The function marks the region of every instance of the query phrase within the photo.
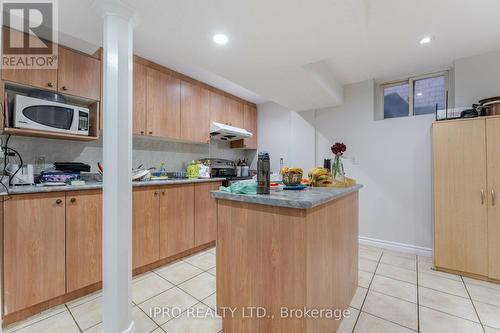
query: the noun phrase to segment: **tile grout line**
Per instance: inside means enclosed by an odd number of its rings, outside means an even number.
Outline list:
[[[80,332],[83,332],[83,330],[80,326],[76,320],[74,316],[67,305],[68,304],[64,304],[64,305],[66,309],[69,313],[76,325]]]
[[[178,286],[194,278],[199,276],[204,273],[210,274],[211,276],[215,276],[208,271],[212,269],[216,266],[205,269],[199,267],[181,258],[177,261],[184,263],[201,270],[200,273],[177,284],[173,283],[156,272],[157,269],[149,271],[164,280],[173,285],[169,288],[149,298],[138,304],[132,301],[133,307],[136,306],[137,307],[152,320],[154,324],[158,326],[155,330],[158,328],[165,332],[158,324],[145,313],[139,305],[155,297],[164,293],[172,288],[177,287],[190,296],[194,298],[198,302],[195,304],[201,303],[209,308],[211,307],[202,301],[187,292],[183,289]],[[64,311],[68,311],[70,315],[77,327],[80,332],[84,332],[76,320],[68,304],[69,303],[63,303],[64,309],[62,311],[36,321],[20,328],[16,328],[10,332],[14,333],[23,329],[29,327],[58,315],[62,314]],[[80,304],[76,305],[72,307],[73,309],[79,307],[92,301],[102,296],[102,288],[97,295],[91,295],[96,297],[90,297],[90,294],[82,296],[82,298],[89,296],[89,299]],[[216,256],[208,250],[205,250],[193,255],[207,254]],[[90,327],[87,330],[92,328],[102,323],[101,321]],[[211,296],[217,292],[214,292],[203,299],[205,299]],[[171,262],[164,266],[165,267],[175,262]],[[187,309],[182,312],[183,314]],[[132,279],[132,284],[134,282]],[[48,311],[52,309],[47,309]],[[143,279],[137,280],[139,281]],[[160,269],[163,267],[158,268]]]
[[[64,311],[63,309],[62,311],[49,316],[48,317],[37,320],[36,320],[32,323],[28,324],[24,326],[21,325],[24,320],[17,322],[11,323],[13,324],[7,325],[9,326],[13,325],[14,326],[18,324],[23,327],[16,328],[12,328],[14,329],[8,332],[10,333],[14,333],[18,332],[23,329],[27,328],[41,322],[49,319],[58,315],[62,314]],[[26,320],[28,320],[32,317],[29,317],[25,319]],[[52,309],[48,309],[44,311],[49,311]],[[45,312],[43,311],[38,314]],[[5,329],[8,327],[5,327],[4,330],[5,332]]]
[[[457,315],[447,312],[440,310],[424,305],[420,305],[420,307],[432,310],[433,311],[441,313],[449,316],[452,317],[466,321],[477,324],[478,324],[482,325],[478,322],[467,318],[461,317]]]
[[[144,310],[137,305],[136,306],[139,310],[140,311],[144,313],[148,318],[149,319],[156,325],[156,327],[147,333],[150,333],[158,329],[158,328],[164,332],[165,332],[159,324],[150,317],[149,316]]]
[[[420,290],[419,281],[419,257],[417,254],[416,259],[416,270],[417,288],[416,287],[417,295],[417,300],[416,298],[417,304],[417,332],[420,332],[420,313],[419,294],[419,288]]]
[[[383,255],[383,251],[378,262],[367,290],[367,294],[366,294],[361,307],[360,312],[360,313],[353,328],[353,333],[355,329],[362,311],[362,309],[366,300],[371,289],[370,288],[374,278],[375,278],[376,272],[380,263],[381,263],[381,259]],[[371,314],[373,313],[363,312],[365,313],[382,320],[393,324],[403,328],[408,329],[412,331],[416,331],[415,330],[406,326],[400,324],[396,322],[381,317],[377,315]],[[396,297],[379,292],[375,290],[371,290],[374,292],[390,297],[404,301],[408,302],[409,303],[416,304],[398,297]],[[393,280],[399,281],[400,280],[392,279]]]
[[[383,251],[382,251],[377,262],[377,264],[374,271],[367,288],[366,287],[367,290],[362,303],[360,307],[358,317],[357,317],[351,333],[353,333],[355,330],[362,312],[366,299],[368,296],[370,289],[372,283],[379,265],[380,263],[380,261],[383,255]],[[359,257],[358,259],[358,264],[359,262]],[[356,286],[359,287],[359,286],[360,285]]]
[[[461,277],[461,280],[465,288],[473,307],[480,324],[484,333],[486,333],[486,331],[483,323],[482,322],[481,317],[480,317],[478,312],[476,308],[476,306],[470,294],[467,286],[464,280],[463,281],[463,276],[459,276]]]

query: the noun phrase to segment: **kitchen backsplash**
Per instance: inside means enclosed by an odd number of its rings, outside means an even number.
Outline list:
[[[134,136],[133,145],[133,168],[142,165],[146,167],[158,167],[164,162],[168,171],[184,170],[191,160],[203,158],[222,158],[232,160],[246,158],[251,162],[255,156],[255,151],[230,149],[229,143],[212,140],[210,144],[197,144],[170,142],[160,139]],[[37,164],[43,169],[42,163],[49,165],[56,161],[81,162],[91,165],[92,172],[97,172],[97,162],[102,162],[102,138],[94,142],[81,142],[12,136],[9,142],[9,146],[17,150],[23,159],[24,163]]]

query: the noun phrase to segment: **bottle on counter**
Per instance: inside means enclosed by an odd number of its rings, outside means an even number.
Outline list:
[[[257,167],[257,194],[270,194],[270,158],[268,152],[260,152],[258,156]]]
[[[195,179],[199,178],[199,168],[196,161],[193,160],[188,166],[186,172],[187,170],[187,175],[189,179]]]

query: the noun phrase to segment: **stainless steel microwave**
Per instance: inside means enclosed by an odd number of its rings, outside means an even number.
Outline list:
[[[15,95],[13,113],[14,127],[19,128],[58,132],[85,136],[89,136],[89,109],[78,106],[66,104],[20,95]]]

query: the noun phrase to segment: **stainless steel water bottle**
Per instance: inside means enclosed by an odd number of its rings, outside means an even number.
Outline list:
[[[258,156],[257,169],[257,194],[270,194],[270,160],[268,152],[260,152]]]

